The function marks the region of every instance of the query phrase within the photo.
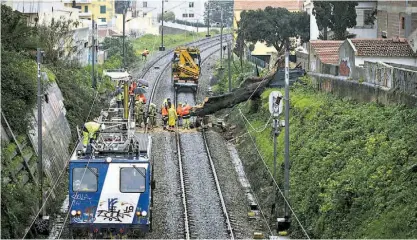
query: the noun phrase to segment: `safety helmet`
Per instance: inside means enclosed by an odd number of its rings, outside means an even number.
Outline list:
[[[101,130],[105,130],[105,125],[103,124],[100,125]]]
[[[180,101],[178,104],[179,105],[183,105]]]

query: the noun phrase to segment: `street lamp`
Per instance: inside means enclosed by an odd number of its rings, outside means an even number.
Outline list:
[[[165,48],[163,40],[164,23],[164,1],[168,2],[166,1],[168,0],[162,0],[162,12],[161,19],[162,23],[161,30],[161,46],[159,47],[159,51],[165,51]]]

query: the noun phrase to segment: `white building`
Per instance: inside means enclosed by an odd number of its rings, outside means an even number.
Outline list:
[[[205,3],[208,0],[190,0],[186,1],[172,0],[164,0],[164,12],[170,12],[170,11],[174,13],[177,20],[180,20],[192,22],[199,22],[203,23],[204,19]],[[152,15],[153,24],[157,24],[157,16],[162,13],[162,1],[148,0],[138,0],[136,4],[136,8],[141,10],[143,14],[147,15],[147,14],[151,13]]]

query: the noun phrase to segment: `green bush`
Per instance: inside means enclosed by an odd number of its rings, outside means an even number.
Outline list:
[[[20,134],[28,131],[29,114],[36,104],[37,86],[37,69],[36,62],[26,58],[15,52],[2,51],[1,54],[2,59],[1,64],[2,71],[1,72],[1,90],[2,110],[13,130]]]
[[[123,39],[119,37],[106,37],[103,42],[103,49],[108,51],[107,52],[108,56],[106,57],[111,58],[114,56],[118,56],[122,61],[123,47]],[[134,63],[137,59],[132,42],[131,40],[125,39],[125,56],[126,66],[128,66]]]
[[[231,81],[232,89],[239,87],[241,83],[246,77],[251,75],[254,68],[252,64],[247,61],[243,61],[242,67],[240,64],[240,60],[236,60],[231,63]],[[215,76],[219,81],[214,85],[212,90],[216,94],[223,94],[229,91],[228,68],[228,60],[223,60],[223,70],[219,69],[220,65],[220,61],[217,61],[216,66],[215,64],[216,69]]]
[[[417,123],[411,119],[417,119],[417,110],[399,106],[382,106],[372,103],[365,104],[346,101],[303,87],[291,88],[290,146],[291,176],[290,180],[291,188],[290,200],[298,216],[312,238],[414,238],[417,233],[417,203],[414,196],[417,191],[417,175],[413,168],[417,163],[417,149],[415,144],[417,136]],[[263,132],[253,134],[271,170],[273,165],[271,128],[267,127]],[[267,98],[271,90],[262,93],[262,107],[257,113],[251,114],[247,108],[242,109],[255,128],[263,126],[269,117]],[[279,153],[278,158],[279,164],[283,163],[283,147],[284,131],[282,130],[278,140]],[[294,224],[292,238],[305,238],[298,226]],[[281,171],[277,176],[283,176]]]

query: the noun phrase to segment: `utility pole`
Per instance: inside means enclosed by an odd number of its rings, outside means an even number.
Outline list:
[[[92,20],[92,42],[91,47],[92,71],[92,88],[95,89],[96,89],[96,80],[94,68],[95,62],[95,36],[94,38],[95,30],[95,23],[93,17]]]
[[[228,43],[228,72],[229,88],[229,92],[233,91],[232,90],[231,75],[231,45],[232,44]]]
[[[166,0],[162,0],[162,12],[161,19],[162,23],[161,32],[161,46],[159,47],[159,51],[165,51],[163,35],[164,35],[164,1]]]
[[[285,198],[289,201],[289,162],[289,129],[290,131],[289,124],[289,112],[290,108],[289,103],[290,105],[289,96],[289,46],[288,41],[286,45],[285,56],[285,151],[284,155],[285,159],[284,165],[285,169],[284,176],[284,192]],[[289,207],[286,203],[285,206],[285,218],[289,218]]]
[[[126,13],[127,9],[125,5],[124,7],[123,14],[123,40],[121,41],[123,41],[122,45],[123,49],[122,53],[123,51],[123,68],[126,69],[125,58],[125,29]]]
[[[222,66],[223,61],[223,57],[222,59],[223,53],[223,11],[221,8],[221,18],[220,29],[221,33],[220,42],[220,69],[223,69],[223,64]]]
[[[210,1],[208,1],[207,4],[207,32],[206,37],[211,37],[209,27],[210,29]]]
[[[42,127],[43,123],[42,114],[42,98],[43,96],[42,91],[41,70],[41,64],[43,52],[39,47],[37,50],[37,60],[38,68],[37,77],[38,91],[37,98],[38,116],[38,120],[37,124],[38,130],[38,173],[40,188],[40,201],[39,205],[42,210],[42,216],[46,216],[46,208],[42,208],[44,203],[43,184],[43,166],[42,145]]]

